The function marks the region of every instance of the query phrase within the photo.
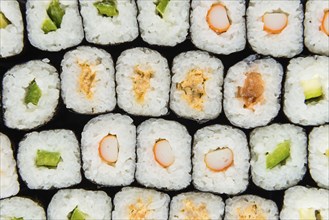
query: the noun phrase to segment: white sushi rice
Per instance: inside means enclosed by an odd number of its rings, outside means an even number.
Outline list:
[[[48,7],[52,0],[28,0],[26,4],[26,14],[28,37],[31,44],[36,47],[42,50],[51,51],[59,51],[79,44],[83,40],[84,36],[82,22],[79,12],[77,0],[59,0],[60,4],[65,8],[65,13],[62,19],[61,27],[55,31],[50,32],[46,34],[44,32],[41,28],[45,19],[48,18],[47,11]]]
[[[190,192],[182,193],[177,195],[172,198],[170,206],[170,213],[169,220],[192,219],[222,219],[224,212],[224,203],[221,197],[208,193]]]
[[[47,211],[47,219],[51,220],[68,219],[68,217],[76,207],[81,212],[86,213],[86,219],[111,220],[111,212],[112,206],[111,199],[105,192],[101,191],[93,191],[81,189],[64,189],[58,191],[52,198],[49,204]]]
[[[244,128],[251,128],[268,124],[278,113],[280,108],[281,83],[283,75],[283,68],[278,62],[271,58],[257,59],[257,56],[252,55],[231,67],[228,71],[224,81],[224,100],[223,102],[225,114],[232,124]],[[237,97],[238,87],[243,87],[247,77],[246,73],[256,72],[260,74],[264,83],[263,101],[261,101],[252,107],[252,109],[244,107],[244,100]]]
[[[53,130],[28,133],[20,143],[17,156],[17,161],[20,175],[30,189],[43,189],[45,190],[53,188],[61,188],[71,186],[80,183],[81,179],[82,179],[80,171],[81,167],[80,162],[80,157],[79,144],[73,132],[69,130],[59,129],[57,130]],[[36,164],[36,156],[38,150],[43,150],[51,152],[59,152],[61,159],[56,168],[38,167]]]
[[[193,151],[193,172],[192,177],[195,188],[202,191],[209,191],[224,194],[237,194],[246,190],[249,176],[248,174],[250,165],[249,162],[250,155],[247,140],[245,134],[241,131],[230,126],[216,125],[205,127],[197,131],[194,136]],[[205,157],[206,153],[225,147],[229,148],[233,153],[233,164],[224,171],[216,172],[209,169],[205,162]]]
[[[280,213],[280,220],[298,220],[303,218],[300,215],[301,211],[313,211],[311,212],[319,211],[322,219],[329,219],[329,191],[324,189],[310,188],[305,187],[301,186],[295,186],[285,191],[283,203],[283,207]],[[315,220],[315,213],[313,216]],[[311,217],[305,217],[309,219]]]
[[[105,45],[108,44],[115,44],[132,41],[138,36],[137,9],[135,1],[131,0],[120,0],[116,1],[117,5],[117,9],[119,13],[117,16],[109,17],[104,16],[100,15],[97,9],[93,4],[100,1],[98,0],[79,0],[81,8],[81,13],[83,20],[84,29],[87,41],[92,43]]]
[[[175,190],[183,189],[189,185],[191,180],[191,137],[185,127],[177,122],[160,119],[149,119],[138,126],[137,131],[138,134],[137,139],[137,161],[136,180],[143,185],[147,187],[164,188],[164,189]],[[169,142],[174,158],[174,162],[167,168],[162,167],[156,160],[153,150],[155,143],[160,139],[166,140]]]
[[[56,69],[46,62],[34,60],[23,64],[17,65],[5,73],[3,81],[3,95],[2,93],[3,100],[4,120],[7,127],[18,129],[32,129],[47,123],[54,115],[58,104],[59,94],[59,77]],[[25,104],[25,98],[28,86],[34,79],[42,93],[37,105],[31,103]]]
[[[291,122],[303,125],[317,125],[327,123],[329,122],[329,57],[321,56],[311,56],[307,57],[301,57],[290,60],[287,70],[285,85],[284,100],[284,112]],[[301,83],[301,81],[313,79],[318,78],[321,83],[322,89],[323,94],[321,100],[315,103],[306,104],[305,99],[304,92]]]
[[[222,62],[218,59],[209,55],[208,53],[199,51],[190,51],[188,52],[182,53],[174,58],[172,70],[173,74],[170,97],[170,108],[179,116],[189,118],[196,120],[209,120],[218,117],[222,109],[221,101],[222,97],[221,86],[222,88],[224,69]],[[202,97],[202,110],[193,108],[194,102],[190,103],[182,97],[185,91],[177,88],[177,86],[184,81],[190,80],[194,80],[187,77],[189,73],[194,70],[201,70],[204,75],[203,76],[207,80],[200,86],[204,86],[205,95]],[[194,86],[195,88],[200,85],[199,84]]]
[[[309,135],[308,157],[309,167],[310,173],[312,177],[317,183],[320,187],[329,188],[329,124],[314,128]]]
[[[303,177],[306,171],[307,155],[307,138],[305,133],[301,127],[289,124],[273,124],[267,127],[257,128],[251,132],[250,136],[251,158],[251,173],[253,182],[260,187],[267,190],[282,190],[297,184]],[[270,169],[266,169],[266,155],[274,151],[278,144],[283,142],[290,139],[290,156],[285,161],[284,165],[278,165]]]
[[[228,30],[224,33],[218,34],[211,29],[208,24],[206,18],[208,12],[213,3],[220,3],[216,0],[211,0],[207,1],[201,0],[192,0],[192,10],[190,18],[191,20],[191,39],[193,44],[200,49],[204,50],[218,54],[229,54],[240,51],[244,49],[246,44],[245,12],[246,7],[244,0],[223,0],[219,2],[225,6],[230,22],[230,26]]]
[[[66,107],[78,113],[85,114],[96,114],[111,111],[115,108],[116,102],[115,92],[114,71],[115,73],[111,55],[104,50],[93,47],[81,46],[76,49],[68,52],[65,54],[61,64],[62,68],[61,79],[62,97]],[[90,68],[88,72],[89,75],[84,75],[85,73],[80,65],[86,65]],[[87,94],[82,86],[87,86],[90,84],[89,90],[91,95]],[[94,79],[91,81],[91,74],[95,74]]]
[[[19,192],[20,186],[18,181],[18,177],[16,167],[16,162],[14,158],[11,143],[8,137],[4,134],[0,132],[0,186],[0,199],[15,195]]]
[[[253,50],[259,54],[270,55],[276,57],[286,57],[290,58],[302,52],[303,48],[303,6],[299,0],[283,0],[267,1],[251,0],[247,12],[247,32],[248,40]],[[277,11],[286,13],[288,16],[288,25],[278,34],[270,34],[263,30],[264,23],[262,21],[262,16],[266,13],[277,12]]]
[[[156,6],[157,0],[151,0],[147,1],[143,0],[137,0],[138,10],[139,8],[138,20],[142,39],[146,42],[150,44],[160,45],[165,46],[173,46],[184,41],[188,33],[189,25],[189,0],[173,0],[169,1],[167,5],[164,13],[163,18],[156,12]]]
[[[145,189],[133,187],[126,187],[121,189],[121,191],[116,194],[114,198],[114,209],[112,213],[112,220],[135,219],[143,219],[147,220],[156,219],[168,219],[169,205],[170,198],[167,194],[153,190],[149,189]]]
[[[230,198],[225,201],[226,205],[225,210],[225,216],[224,220],[248,219],[253,219],[257,220],[258,219],[278,220],[278,208],[276,204],[271,200],[265,199],[261,197],[253,195],[243,195],[241,196],[237,196]]]
[[[321,25],[325,11],[329,8],[327,0],[308,0],[306,4],[306,8],[304,24],[305,30],[304,28],[305,40],[304,38],[305,45],[311,52],[324,55],[329,56],[329,38],[327,34],[320,30]]]
[[[111,186],[128,185],[134,181],[135,164],[136,128],[133,123],[133,120],[128,116],[117,114],[107,114],[92,119],[86,124],[82,133],[82,138],[81,142],[82,146],[82,156],[84,173],[86,178],[98,184]],[[119,152],[117,160],[114,166],[108,164],[101,159],[98,152],[100,141],[109,134],[115,135],[117,139],[119,147]]]
[[[26,220],[31,219],[46,220],[46,216],[45,211],[39,204],[32,200],[27,198],[21,197],[13,197],[6,199],[0,200],[0,219],[13,219],[17,218],[26,219]]]
[[[0,28],[0,58],[12,56],[18,54],[23,50],[24,44],[24,28],[21,11],[20,10],[19,3],[15,0],[0,1],[0,6],[1,10],[0,10],[9,21],[11,23],[5,28]]]
[[[160,116],[168,113],[168,108],[169,95],[170,85],[170,72],[166,58],[156,51],[145,48],[135,48],[133,49],[129,49],[123,52],[119,57],[116,64],[116,77],[118,102],[118,106],[129,114],[148,116]],[[135,70],[136,68],[145,69],[153,72],[149,80],[150,86],[144,93],[144,102],[139,102],[135,94],[133,77],[139,76]],[[137,87],[141,87],[147,84],[145,80],[138,81],[137,79],[136,84]],[[143,2],[149,2],[148,0]]]

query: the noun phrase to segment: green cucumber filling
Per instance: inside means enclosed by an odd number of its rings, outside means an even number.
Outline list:
[[[42,150],[38,150],[37,153],[36,160],[36,164],[39,168],[40,167],[57,168],[58,164],[61,160],[61,156],[60,152],[53,152]]]
[[[42,28],[42,29],[46,34],[52,31],[56,31],[57,29],[61,27],[62,20],[65,13],[65,12],[64,8],[60,5],[59,0],[52,0],[47,10],[47,14],[48,16],[43,23]]]
[[[120,13],[119,12],[117,8],[117,5],[116,0],[102,0],[104,1],[96,2],[95,1],[94,5],[97,9],[99,14],[103,16],[110,17],[116,16]]]
[[[10,220],[24,220],[24,218],[22,217],[11,217]]]
[[[329,150],[328,148],[324,154],[325,156],[329,157]]]
[[[167,6],[170,0],[159,0],[159,1],[156,5],[156,12],[162,17],[163,17]]]
[[[291,143],[290,140],[286,140],[283,142],[278,144],[272,153],[267,154],[266,159],[266,167],[267,169],[271,169],[280,164],[284,164],[286,159],[290,156],[290,147]]]
[[[11,23],[5,15],[1,12],[0,13],[0,29],[4,29],[5,28],[10,24],[11,24]]]
[[[307,208],[303,209],[299,209],[299,214],[300,220],[322,220],[322,218],[321,214],[319,210],[315,210],[312,208]]]
[[[76,206],[73,211],[68,214],[68,220],[85,220],[88,215],[77,208],[79,207],[77,206]]]
[[[303,89],[305,99],[305,103],[308,104],[320,101],[322,98],[323,94],[321,82],[319,78],[313,78],[315,79],[301,81],[301,85]]]
[[[29,85],[27,88],[26,94],[25,97],[25,104],[33,103],[31,104],[35,105],[38,105],[38,103],[42,95],[41,89],[40,89],[35,80],[33,80]]]

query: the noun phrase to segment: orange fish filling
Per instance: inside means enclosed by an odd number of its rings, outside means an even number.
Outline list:
[[[173,164],[175,159],[174,155],[171,148],[170,144],[167,140],[163,139],[157,140],[154,146],[153,149],[154,158],[158,164],[159,164],[164,168],[166,168]]]
[[[114,165],[118,159],[119,147],[116,135],[112,135],[110,134],[102,138],[99,144],[98,150],[100,158],[105,162],[110,165]]]
[[[226,147],[224,148],[220,148],[216,150],[208,152],[205,156],[204,160],[207,167],[209,169],[212,171],[217,172],[222,172],[226,170],[233,165],[234,159],[234,155],[232,150]]]
[[[206,20],[210,29],[211,29],[218,34],[220,34],[226,32],[229,28],[231,24],[230,20],[228,16],[226,7],[223,4],[219,3],[214,3],[216,4],[212,4],[206,15]]]
[[[286,13],[280,12],[274,12],[272,13],[265,13],[262,18],[262,22],[264,23],[263,30],[269,33],[270,34],[278,34],[282,32],[286,27],[288,24],[288,16]]]
[[[328,37],[329,35],[329,10],[326,10],[323,17],[320,28],[321,32],[322,30]]]

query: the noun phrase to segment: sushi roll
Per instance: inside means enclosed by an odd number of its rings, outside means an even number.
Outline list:
[[[225,115],[233,125],[244,128],[254,128],[254,127],[267,125],[279,112],[280,106],[281,83],[283,75],[283,68],[278,62],[271,58],[266,58],[260,59],[256,56],[252,55],[234,65],[229,69],[224,82],[224,100],[223,102]]]
[[[8,137],[4,134],[0,132],[0,165],[1,163],[0,170],[0,199],[16,195],[19,191],[20,187],[18,180],[18,177],[16,167],[16,162],[14,158],[11,143]]]
[[[245,0],[223,0],[219,1],[215,0],[192,0],[192,10],[190,18],[191,22],[191,39],[193,44],[200,49],[219,54],[229,54],[243,50],[246,44],[245,12],[246,7],[245,4]]]
[[[26,16],[28,36],[30,43],[35,47],[41,50],[50,51],[59,51],[79,44],[83,40],[84,36],[82,22],[79,12],[77,0],[46,0],[42,1],[36,0],[27,0],[26,7]]]
[[[191,173],[191,137],[185,127],[177,122],[160,119],[149,119],[138,126],[137,131],[138,134],[137,139],[137,161],[136,180],[143,185],[147,187],[152,187],[171,190],[177,190],[185,188],[190,184],[191,178],[190,171]]]
[[[307,151],[307,138],[303,129],[297,126],[289,124],[273,124],[266,127],[257,128],[251,132],[250,136],[251,158],[251,174],[253,182],[258,186],[266,190],[282,190],[297,184],[303,177],[306,171],[306,165],[307,161],[306,157]]]
[[[222,99],[222,94],[221,89],[223,82],[224,68],[222,62],[218,59],[209,55],[208,53],[199,51],[190,51],[188,52],[182,53],[174,58],[172,70],[173,74],[170,97],[170,108],[179,116],[200,121],[209,120],[218,117],[222,109],[221,101]]]
[[[52,198],[49,204],[47,211],[47,219],[52,220],[64,219],[73,220],[93,219],[102,220],[111,220],[111,214],[112,206],[111,199],[105,192],[101,191],[93,191],[81,189],[62,189],[57,192]]]
[[[290,58],[301,53],[303,49],[303,7],[300,0],[287,0],[275,1],[251,0],[247,12],[247,32],[248,40],[253,50],[259,54],[270,55],[276,57],[285,57]]]
[[[329,189],[329,172],[324,172],[329,170],[329,124],[314,128],[309,135],[308,157],[309,167],[310,173],[313,179],[316,181],[319,186]]]
[[[73,132],[69,130],[59,129],[57,130],[53,130],[28,133],[19,144],[19,147],[17,157],[19,172],[23,180],[30,189],[41,189],[48,190],[46,189],[68,187],[80,183],[81,179],[81,175],[80,171],[81,167],[80,162],[80,155],[79,144]]]
[[[19,54],[23,50],[24,44],[24,27],[21,13],[19,3],[15,0],[11,0],[9,1],[0,1],[0,58],[10,57]]]
[[[287,70],[284,94],[284,105],[283,110],[285,114],[291,122],[302,125],[320,125],[329,122],[329,64],[329,57],[321,56],[310,56],[308,57],[301,57],[290,60]]]
[[[84,29],[87,41],[91,43],[100,44],[102,45],[115,44],[132,41],[138,36],[137,11],[135,1],[131,0],[126,0],[122,1],[118,0],[79,0],[81,9],[81,13],[83,20]]]
[[[62,67],[61,80],[62,98],[67,108],[82,114],[96,114],[111,111],[115,108],[116,102],[115,92],[114,71],[115,73],[111,55],[104,50],[95,48],[94,47],[80,46],[77,49],[70,51],[65,54],[61,64]]]
[[[305,45],[311,52],[324,55],[329,56],[329,8],[327,0],[308,0],[306,4],[306,8],[304,24],[304,28],[305,40],[304,38]]]
[[[245,219],[252,220],[278,220],[278,208],[276,204],[271,200],[265,199],[261,197],[253,195],[243,195],[241,196],[236,196],[232,198],[227,199],[226,201],[225,216],[224,220],[247,220]]]
[[[134,180],[135,164],[136,132],[136,128],[133,123],[133,120],[128,116],[117,114],[108,114],[106,115],[102,115],[92,119],[86,124],[82,133],[81,148],[84,174],[86,178],[98,184],[111,186],[130,185]]]
[[[55,114],[58,103],[60,86],[59,77],[56,69],[46,62],[35,60],[23,64],[17,65],[5,73],[3,80],[2,98],[4,115],[4,122],[7,127],[15,129],[32,129],[40,126],[50,121]]]
[[[224,212],[224,203],[221,197],[208,193],[203,193],[189,192],[187,193],[182,193],[177,195],[173,197],[170,206],[170,213],[169,220],[179,220],[183,219],[190,220],[199,220],[222,219]]]
[[[142,39],[146,42],[153,45],[170,46],[174,46],[181,42],[185,41],[186,37],[188,33],[189,25],[189,6],[190,8],[189,0],[172,1],[168,0],[152,0],[148,1],[142,0],[137,0],[138,9],[139,9],[138,21]]]
[[[153,190],[149,189],[145,189],[133,187],[126,187],[121,189],[121,191],[116,194],[114,198],[114,209],[112,213],[112,219],[115,220],[129,219],[133,220],[146,219],[168,219],[168,215],[169,209],[168,209],[170,198],[167,194]]]
[[[129,114],[147,116],[159,116],[167,114],[168,110],[168,106],[170,85],[170,72],[167,60],[156,51],[145,48],[136,48],[132,49],[129,49],[123,52],[119,57],[116,64],[116,75],[118,106]],[[142,1],[146,3],[150,1]]]
[[[8,219],[13,220],[24,220],[31,219],[46,220],[46,216],[44,208],[34,201],[30,199],[22,197],[11,197],[13,198],[9,198],[1,200],[0,201],[0,219],[4,220]]]
[[[202,191],[209,191],[222,194],[237,194],[246,190],[248,184],[249,172],[249,158],[250,158],[247,140],[245,134],[241,131],[230,126],[216,125],[211,125],[203,128],[197,131],[194,136],[193,151],[193,169],[192,178],[195,188]]]
[[[285,191],[283,202],[283,207],[280,213],[280,220],[298,220],[302,219],[313,220],[321,220],[329,219],[329,191],[324,189],[310,188],[305,187],[301,186],[295,186]]]

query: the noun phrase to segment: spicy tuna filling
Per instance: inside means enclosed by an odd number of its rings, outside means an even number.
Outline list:
[[[96,72],[92,70],[91,66],[89,64],[85,63],[81,64],[79,64],[81,71],[79,79],[79,83],[80,91],[84,94],[87,99],[92,99],[94,94],[92,88],[94,87],[96,75]]]
[[[261,208],[259,208],[257,204],[252,204],[247,207],[243,208],[238,208],[237,213],[238,211],[239,220],[263,220],[267,219]]]
[[[196,204],[191,200],[186,199],[183,203],[184,205],[181,211],[181,212],[185,214],[185,220],[195,220],[206,219],[210,219],[210,217],[208,213],[206,205],[203,203],[202,203],[199,205]]]
[[[151,87],[150,80],[153,76],[154,72],[153,71],[150,67],[143,68],[139,65],[136,65],[134,68],[134,74],[132,78],[133,82],[133,89],[137,102],[142,103],[145,101],[145,96],[147,92],[150,88]]]
[[[151,202],[149,202],[145,203],[141,198],[138,198],[135,204],[130,204],[129,207],[129,219],[132,220],[142,220],[146,219],[150,211],[148,207]]]

